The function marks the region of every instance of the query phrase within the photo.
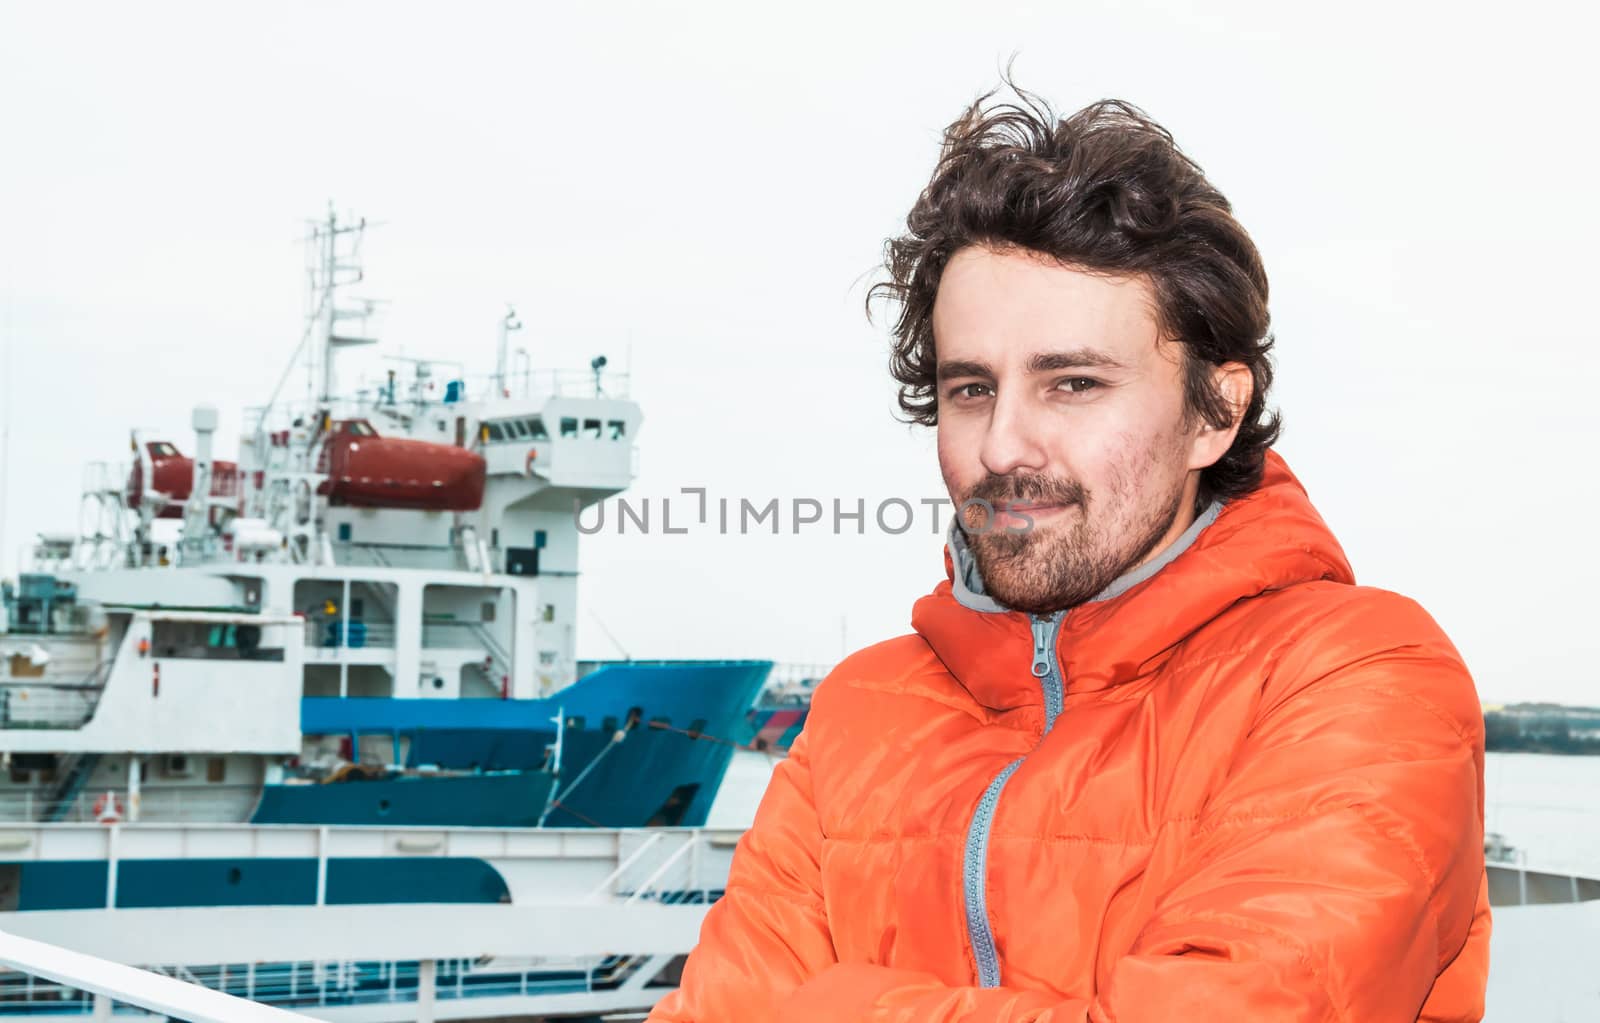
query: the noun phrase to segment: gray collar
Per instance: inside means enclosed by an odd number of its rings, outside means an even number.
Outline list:
[[[971,610],[989,613],[1005,613],[1010,610],[986,594],[976,562],[967,546],[965,533],[958,514],[952,517],[948,539],[954,569],[953,588],[956,600]],[[1189,548],[1204,529],[1216,519],[1223,507],[1222,502],[1214,500],[1182,534],[1152,559],[1118,577],[1088,602],[1092,603],[1116,597],[1151,577]]]

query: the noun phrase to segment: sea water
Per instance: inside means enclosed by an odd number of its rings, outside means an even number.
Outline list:
[[[1486,830],[1497,834],[1526,856],[1528,866],[1538,869],[1566,870],[1600,878],[1600,756],[1569,756],[1523,753],[1489,753],[1486,760]]]

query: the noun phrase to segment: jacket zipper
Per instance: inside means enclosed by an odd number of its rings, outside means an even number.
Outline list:
[[[1020,757],[1007,765],[988,785],[975,810],[968,830],[963,867],[963,887],[969,943],[978,969],[979,986],[989,988],[1000,986],[1000,969],[986,903],[986,874],[988,841],[995,811],[1002,789],[1025,758]],[[1040,681],[1043,692],[1045,715],[1044,733],[1048,733],[1062,709],[1064,688],[1055,649],[1056,639],[1063,613],[1059,611],[1047,616],[1034,615],[1032,625],[1034,644],[1031,674]]]
[[[1063,612],[1058,611],[1048,616],[1035,616],[1032,625],[1034,640],[1034,652],[1031,673],[1039,679],[1043,692],[1045,712],[1044,732],[1048,733],[1062,710],[1064,697],[1064,688],[1055,651],[1056,638]]]

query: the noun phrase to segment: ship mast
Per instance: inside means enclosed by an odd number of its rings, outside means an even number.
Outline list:
[[[319,524],[318,494],[324,479],[318,455],[338,414],[339,390],[336,359],[340,349],[376,344],[376,339],[365,335],[365,326],[378,301],[344,297],[341,290],[362,282],[361,245],[368,220],[350,217],[342,221],[330,203],[326,219],[310,221],[305,243],[308,296],[304,329],[300,342],[266,404],[259,409],[251,444],[251,464],[268,474],[271,482],[264,489],[258,481],[248,502],[248,516],[284,538],[292,561],[331,561]],[[278,400],[298,366],[305,368],[305,400],[283,410]],[[283,423],[270,434],[267,427],[276,412]]]
[[[314,404],[325,408],[337,398],[336,354],[340,349],[374,344],[376,339],[363,336],[366,322],[376,303],[360,299],[355,307],[340,307],[338,289],[363,282],[364,274],[360,261],[360,249],[367,222],[365,218],[341,225],[331,203],[326,221],[312,223],[307,250],[313,261],[310,267],[314,343],[308,361],[308,396]],[[345,321],[359,321],[358,332],[340,332],[340,324]]]
[[[508,351],[509,333],[522,330],[522,323],[518,318],[514,307],[508,305],[506,315],[500,323],[497,350],[496,397],[509,397],[508,380]]]
[[[306,270],[308,281],[308,298],[305,327],[301,340],[266,403],[260,407],[255,431],[259,435],[297,364],[305,358],[307,407],[326,406],[334,399],[337,385],[333,355],[337,348],[374,343],[374,339],[336,331],[340,320],[361,319],[363,328],[378,302],[360,299],[358,308],[338,308],[337,289],[363,281],[364,273],[359,261],[362,237],[368,224],[365,218],[341,225],[331,203],[326,221],[309,221],[310,233],[306,237]]]

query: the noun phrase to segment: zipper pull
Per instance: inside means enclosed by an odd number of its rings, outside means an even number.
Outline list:
[[[1031,672],[1034,677],[1042,678],[1049,674],[1051,653],[1049,643],[1050,619],[1035,617],[1032,623],[1034,642],[1034,651]]]

